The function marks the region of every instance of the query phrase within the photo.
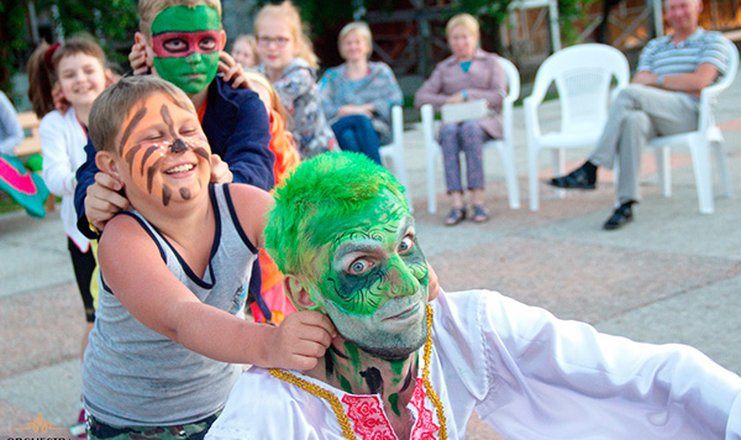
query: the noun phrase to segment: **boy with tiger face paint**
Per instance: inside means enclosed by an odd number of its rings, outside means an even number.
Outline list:
[[[278,328],[244,320],[245,291],[258,250],[262,247],[265,213],[273,203],[271,195],[256,187],[242,184],[210,183],[212,154],[191,102],[183,91],[168,82],[151,75],[124,78],[101,94],[92,107],[89,133],[97,149],[96,162],[102,171],[121,180],[132,207],[111,219],[100,239],[99,252],[101,293],[96,320],[83,361],[83,399],[88,418],[88,439],[171,438],[172,432],[179,432],[179,438],[201,438],[223,406],[243,364],[309,369],[314,367],[335,334],[330,319],[313,310],[291,313]]]
[[[134,206],[153,204],[166,208],[173,202],[188,202],[200,196],[205,196],[210,174],[210,147],[201,129],[194,108],[189,100],[178,100],[162,94],[149,96],[131,111],[125,120],[120,140],[115,146],[116,152],[101,151],[96,158],[99,168],[119,177],[123,183],[127,196]]]

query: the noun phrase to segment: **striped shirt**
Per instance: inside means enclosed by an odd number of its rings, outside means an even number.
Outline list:
[[[724,37],[719,32],[709,31],[699,28],[683,42],[674,44],[670,35],[653,39],[649,42],[640,55],[637,71],[648,71],[656,75],[666,75],[690,73],[695,72],[700,64],[712,64],[722,76],[727,71],[729,63],[729,56],[723,44]]]

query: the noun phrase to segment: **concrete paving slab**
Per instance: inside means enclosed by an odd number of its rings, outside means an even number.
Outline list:
[[[576,319],[595,322],[611,318],[622,313],[686,291],[702,287],[717,281],[741,275],[741,264],[717,258],[679,255],[645,251],[637,252],[632,250],[560,240],[522,237],[508,237],[490,245],[482,245],[458,252],[435,256],[429,258],[439,277],[443,288],[449,291],[477,288],[490,288],[529,304],[544,307],[563,319]]]
[[[603,223],[609,216],[613,207],[607,204],[592,212],[554,222],[530,230],[524,233],[533,237],[560,239],[636,249],[641,249],[690,255],[702,255],[741,260],[741,230],[738,226],[741,215],[741,203],[736,199],[718,198],[715,202],[715,213],[711,215],[699,214],[696,203],[696,193],[693,185],[675,185],[672,198],[664,198],[655,187],[645,192],[643,200],[635,209],[635,222],[618,231],[605,231],[601,229]],[[571,210],[574,204],[582,204],[581,200],[571,199],[555,200],[546,204],[544,210],[553,209],[553,205],[561,205],[563,210]]]
[[[42,415],[44,419],[61,427],[67,428],[75,423],[80,409],[81,382],[80,375],[79,360],[71,360],[42,368],[29,371],[4,380],[0,381],[0,401],[4,401],[26,413],[24,414]]]
[[[741,321],[738,314],[741,309],[741,275],[671,297],[660,300],[640,308],[629,310],[617,317],[596,323],[595,327],[603,332],[625,336],[635,340],[660,344],[676,342],[690,345],[699,349],[721,365],[741,375]],[[729,309],[737,312],[729,314]]]
[[[0,320],[3,329],[0,341],[0,381],[14,375],[70,359],[80,359],[81,341],[85,326],[84,313],[81,299],[75,283],[69,283],[58,286],[0,298]]]
[[[73,281],[74,276],[67,246],[66,238],[57,213],[49,213],[45,219],[32,219],[22,212],[0,215],[0,251],[0,297],[26,291],[34,290]]]

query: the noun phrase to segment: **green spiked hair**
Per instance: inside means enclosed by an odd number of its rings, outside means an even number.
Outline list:
[[[383,190],[389,190],[408,212],[409,208],[404,195],[404,189],[386,169],[361,154],[348,152],[322,154],[300,164],[283,184],[275,190],[275,207],[269,212],[265,235],[265,248],[282,272],[288,274],[313,276],[310,265],[320,248],[333,240],[337,233],[343,229],[343,221],[361,212],[378,198]]]

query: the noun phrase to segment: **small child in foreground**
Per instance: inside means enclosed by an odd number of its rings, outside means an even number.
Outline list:
[[[270,194],[245,184],[210,184],[211,151],[191,101],[180,89],[151,75],[124,78],[102,94],[94,104],[90,119],[90,136],[97,149],[96,163],[100,170],[120,180],[133,209],[110,220],[100,240],[100,305],[83,364],[83,395],[89,417],[89,438],[135,438],[175,430],[186,438],[201,438],[223,407],[243,364],[308,370],[316,365],[336,331],[327,317],[315,312],[292,314],[278,327],[250,323],[239,317],[253,262],[262,243],[265,213],[273,203]]]

